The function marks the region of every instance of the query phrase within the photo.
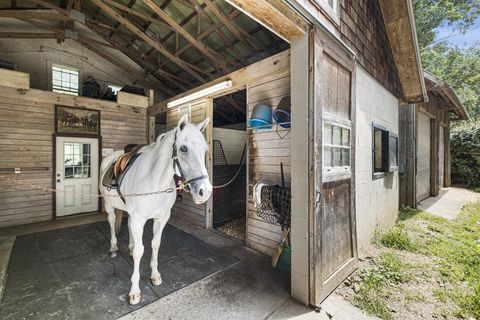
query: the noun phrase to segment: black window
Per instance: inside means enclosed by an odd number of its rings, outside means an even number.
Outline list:
[[[395,171],[398,167],[398,137],[394,134],[389,131],[384,127],[376,125],[373,125],[373,139],[372,143],[373,161],[373,173],[375,177],[382,173],[386,173]]]

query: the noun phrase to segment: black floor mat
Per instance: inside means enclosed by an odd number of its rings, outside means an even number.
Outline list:
[[[113,319],[146,305],[164,296],[199,280],[238,261],[239,260],[193,236],[167,224],[163,232],[158,265],[163,281],[162,285],[154,288],[150,282],[150,269],[149,265],[151,254],[152,225],[151,221],[145,225],[144,238],[145,251],[142,259],[140,272],[141,276],[140,285],[142,292],[142,302],[135,306],[130,306],[127,301],[133,262],[128,252],[128,232],[124,221],[119,237],[120,254],[115,258],[109,258],[109,228],[106,222],[86,225],[20,236],[15,241],[8,270],[5,292],[0,308],[0,319]]]

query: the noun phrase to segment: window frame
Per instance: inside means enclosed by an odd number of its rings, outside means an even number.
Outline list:
[[[324,179],[324,181],[330,181],[344,179],[350,177],[352,172],[351,168],[352,166],[352,130],[351,125],[344,123],[345,121],[340,122],[333,119],[324,119],[322,123],[322,168]],[[349,166],[340,165],[342,166],[325,166],[325,154],[326,156],[325,147],[336,148],[340,148],[340,150],[349,150]],[[325,143],[325,127],[329,125],[333,127],[338,127],[342,129],[347,129],[349,133],[349,141],[348,146],[332,144]],[[342,134],[340,137],[340,142],[342,139]],[[333,141],[333,134],[332,136],[332,143]]]
[[[399,155],[399,142],[398,135],[390,131],[385,127],[376,123],[372,123],[372,180],[380,179],[393,172],[398,171]],[[375,156],[377,151],[375,141],[375,133],[378,129],[381,133],[382,142],[381,140],[382,150],[381,149],[382,156],[381,163],[382,171],[376,171],[375,160]],[[396,158],[396,165],[390,165],[390,144],[391,138],[396,138],[396,148],[395,152]]]
[[[328,3],[328,0],[309,0],[322,11],[326,14],[326,16],[339,26],[340,26],[340,0],[333,0],[334,5],[333,9]]]
[[[50,83],[51,91],[57,93],[71,95],[75,96],[79,96],[81,92],[80,93],[81,75],[80,68],[65,65],[52,62],[50,66]],[[77,90],[76,92],[65,90],[60,89],[56,89],[54,83],[54,68],[60,68],[58,69],[73,71],[77,73]],[[59,71],[62,72],[64,71]]]

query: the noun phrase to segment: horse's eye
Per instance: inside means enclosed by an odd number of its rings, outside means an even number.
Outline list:
[[[188,150],[189,149],[185,146],[181,146],[180,149],[181,152],[187,152]]]

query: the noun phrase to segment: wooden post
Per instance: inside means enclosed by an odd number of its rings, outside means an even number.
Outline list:
[[[155,132],[155,116],[148,116],[148,113],[147,116],[147,143],[149,144],[155,141],[156,137]],[[149,102],[148,107],[151,108],[154,104],[154,91],[151,89],[148,90]]]
[[[208,174],[211,179],[213,185],[213,98],[208,98],[206,102],[206,114],[205,116],[211,118],[207,128],[205,132],[209,152],[207,154],[207,166]],[[213,228],[213,194],[205,204],[206,216],[205,214],[206,219],[205,224],[207,228]]]

